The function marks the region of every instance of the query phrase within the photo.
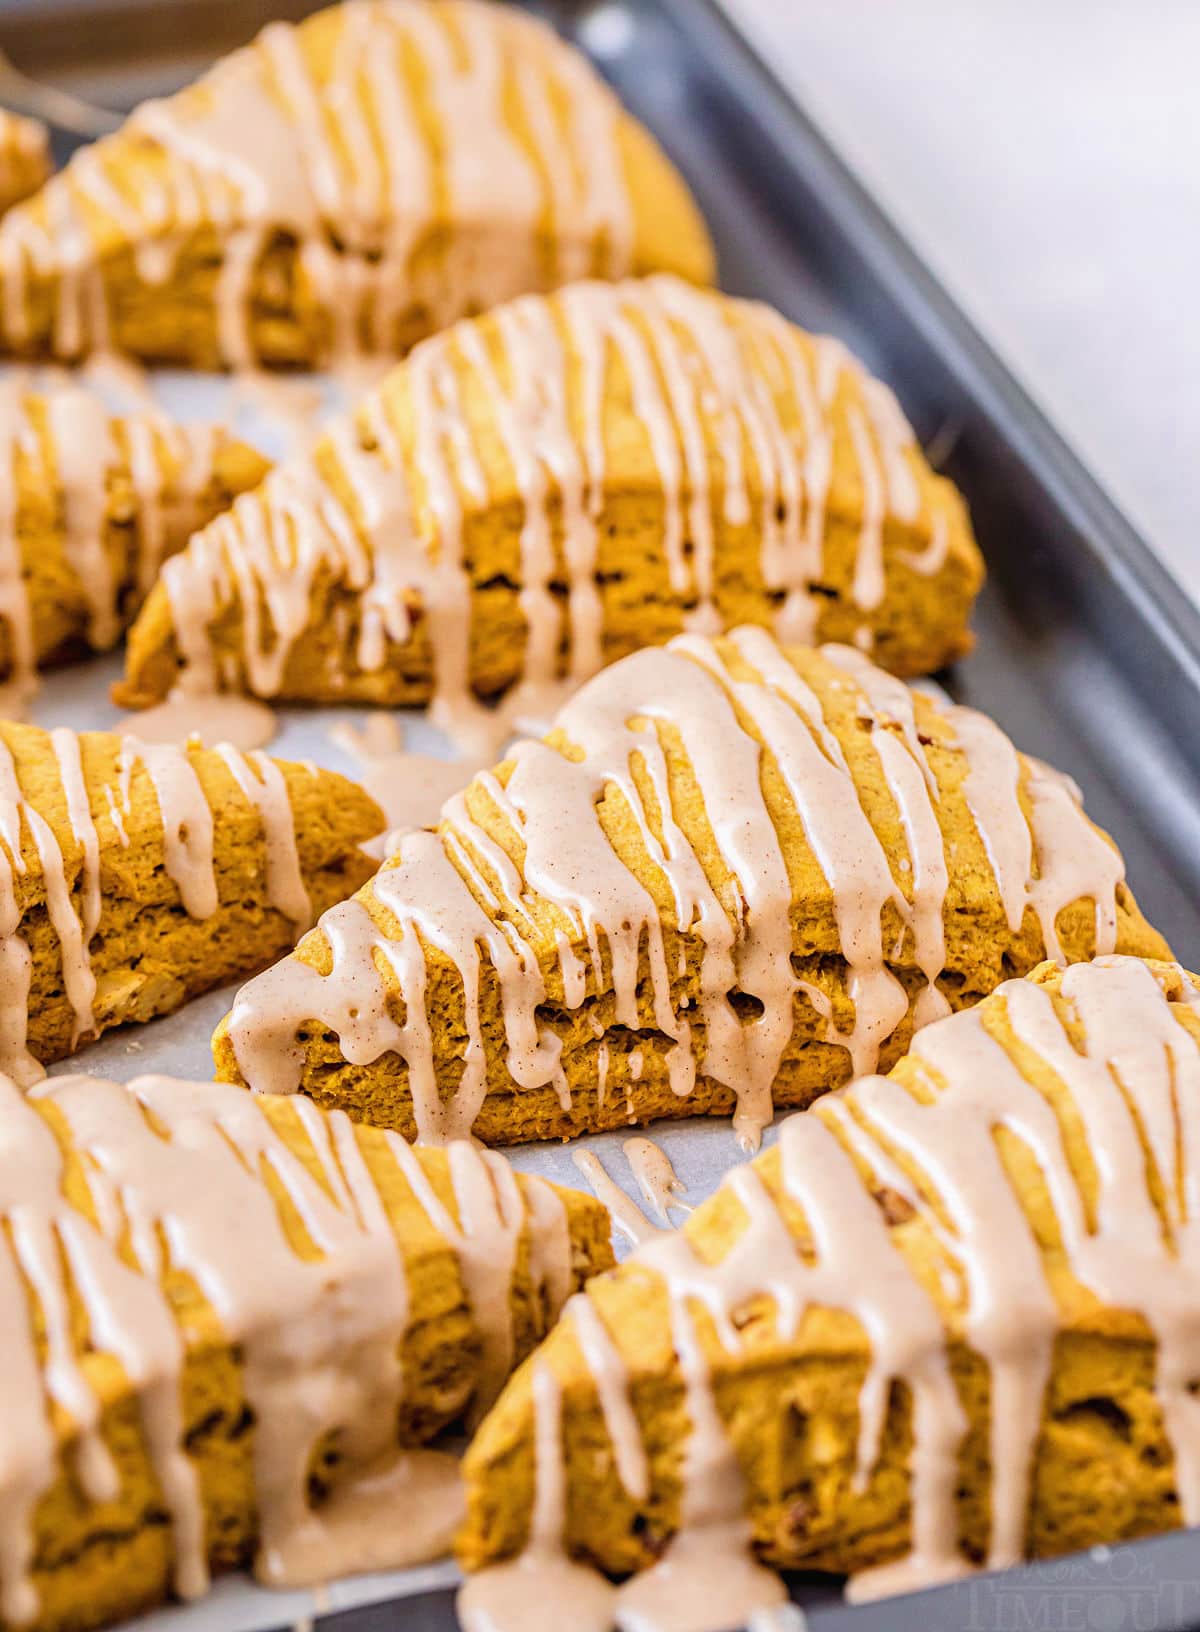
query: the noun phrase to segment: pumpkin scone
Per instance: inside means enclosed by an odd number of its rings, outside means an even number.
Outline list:
[[[375,866],[359,847],[382,827],[381,813],[362,788],[335,773],[241,753],[227,745],[211,750],[142,743],[134,738],[0,722],[0,1070],[24,1082],[37,1080],[46,1064],[72,1053],[81,1042],[119,1023],[148,1020],[178,1008],[187,998],[253,972],[287,950],[320,913],[358,888]]]
[[[82,650],[105,650],[115,645],[155,580],[164,560],[241,493],[261,482],[269,463],[255,450],[215,425],[180,425],[157,413],[110,416],[97,396],[69,384],[28,392],[19,380],[0,381],[0,676],[18,698],[34,690],[38,666]]]
[[[662,1233],[570,1304],[554,1334],[514,1377],[476,1435],[465,1462],[469,1514],[457,1546],[467,1569],[522,1558],[466,1588],[462,1624],[505,1632],[519,1621],[472,1618],[520,1586],[541,1603],[565,1584],[611,1591],[579,1564],[633,1577],[607,1609],[624,1626],[660,1624],[650,1609],[683,1592],[710,1604],[708,1625],[745,1625],[752,1610],[783,1595],[779,1581],[757,1564],[852,1573],[851,1598],[910,1589],[984,1565],[997,1567],[1200,1522],[1198,1174],[1200,1159],[1200,1001],[1193,978],[1173,965],[1111,956],[1063,970],[1048,964],[922,1032],[889,1077],[867,1077],[782,1124],[778,1146],[730,1175],[678,1232]],[[556,1624],[593,1627],[565,1598]]]
[[[577,682],[618,657],[687,630],[709,633],[748,620],[794,640],[839,639],[866,647],[894,673],[930,673],[970,648],[967,620],[982,578],[981,561],[958,490],[930,470],[893,396],[834,341],[807,335],[769,308],[660,277],[617,285],[578,284],[549,297],[527,297],[426,341],[308,455],[279,468],[167,566],[131,636],[120,700],[130,707],[158,701],[176,684],[199,691],[222,687],[301,702],[433,703],[434,716],[452,729],[488,721],[472,696],[493,696],[521,681],[512,709],[537,709],[562,675]]]
[[[364,355],[396,356],[445,324],[519,294],[590,276],[615,278],[662,270],[709,282],[715,269],[708,234],[689,192],[650,134],[631,117],[580,53],[523,10],[479,0],[347,0],[295,25],[276,22],[177,95],[142,105],[117,132],[81,150],[37,195],[9,213],[0,230],[0,345],[21,356],[73,358],[105,347],[144,359],[199,368],[338,365]]]
[[[0,215],[37,191],[49,176],[52,169],[48,128],[38,120],[0,109]]]
[[[0,1358],[0,1623],[9,1628],[78,1632],[132,1615],[173,1595],[195,1599],[215,1574],[253,1563],[259,1579],[274,1586],[304,1586],[348,1572],[424,1561],[445,1553],[463,1501],[456,1461],[424,1446],[445,1426],[483,1412],[513,1367],[546,1333],[569,1294],[612,1261],[606,1211],[588,1198],[512,1172],[500,1157],[464,1145],[430,1153],[302,1103],[264,1103],[224,1086],[144,1076],[127,1085],[69,1075],[26,1095],[0,1076]]]
[[[752,1146],[777,1107],[803,1107],[819,1094],[900,1057],[916,1027],[978,1001],[1009,975],[1027,973],[1048,955],[1065,964],[1107,952],[1170,956],[1128,892],[1119,851],[1086,817],[1067,778],[1022,755],[986,716],[914,693],[849,647],[783,648],[757,628],[719,640],[688,635],[625,659],[589,682],[561,712],[550,737],[525,742],[446,805],[438,829],[401,835],[388,861],[355,898],[334,908],[288,958],[244,987],[214,1040],[218,1075],[264,1092],[297,1092],[427,1142],[472,1132],[487,1144],[559,1137],[662,1117],[732,1112],[741,1140]]]

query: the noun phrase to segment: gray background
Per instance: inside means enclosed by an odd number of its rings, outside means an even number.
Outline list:
[[[1196,598],[1200,599],[1200,3],[1184,0],[723,0],[932,267]]]

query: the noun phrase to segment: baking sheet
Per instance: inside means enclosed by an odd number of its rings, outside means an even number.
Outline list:
[[[706,0],[542,0],[537,6],[597,60],[628,106],[659,135],[695,190],[718,243],[724,288],[769,300],[800,323],[838,334],[895,387],[923,442],[968,495],[991,575],[977,613],[978,651],[947,683],[956,697],[989,711],[1020,745],[1071,772],[1083,786],[1090,813],[1120,840],[1141,905],[1187,963],[1200,959],[1200,620],[1125,521],[812,126]],[[1160,1629],[1200,1625],[1200,1546],[1194,1533],[1176,1534],[982,1578],[876,1606],[845,1608],[830,1577],[793,1583],[814,1628],[832,1632],[958,1632],[967,1627],[1133,1626]],[[166,1632],[281,1627],[334,1612],[339,1632],[453,1626],[445,1588],[456,1579],[452,1565],[337,1583],[322,1594],[270,1594],[232,1577],[197,1605],[163,1610],[134,1624]],[[149,1027],[110,1036],[77,1057],[74,1066],[125,1078],[150,1068],[186,1074],[208,1071],[208,1033],[229,1004],[231,988]],[[696,1202],[739,1155],[727,1123],[698,1121],[651,1128]],[[102,727],[116,722],[106,691],[120,664],[105,660],[49,677],[33,714],[41,722]],[[329,724],[356,711],[286,712],[274,748],[354,772],[351,760],[327,738]],[[219,413],[228,382],[193,376],[163,376],[162,400],[186,418]],[[37,37],[47,64],[79,57],[76,14],[50,0],[38,0]],[[119,106],[178,81],[180,70],[114,60],[103,86]],[[516,1165],[583,1188],[567,1149],[528,1146],[511,1154]],[[613,1180],[635,1195],[618,1134],[577,1141],[597,1152]],[[283,438],[243,408],[238,422],[273,453]],[[441,739],[414,720],[409,746],[436,754]],[[400,1612],[382,1601],[406,1597]]]

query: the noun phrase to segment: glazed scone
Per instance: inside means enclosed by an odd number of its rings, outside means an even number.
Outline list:
[[[0,676],[18,696],[33,690],[38,666],[82,650],[104,650],[114,646],[142,603],[164,560],[233,500],[262,480],[269,463],[255,450],[216,425],[178,425],[159,413],[110,417],[98,397],[80,388],[61,384],[33,393],[15,379],[0,382]]]
[[[520,700],[536,707],[561,675],[577,682],[615,659],[678,634],[759,622],[794,640],[841,640],[867,647],[894,673],[930,673],[969,649],[968,617],[983,571],[959,492],[930,469],[893,397],[834,341],[805,334],[769,308],[660,277],[617,285],[578,284],[549,297],[527,297],[425,342],[307,456],[279,468],[168,566],[132,633],[120,701],[134,707],[158,700],[176,683],[197,691],[236,686],[262,696],[312,702],[425,703],[450,728],[486,724],[471,696],[491,697],[522,681]]]
[[[144,744],[131,737],[0,723],[0,1072],[34,1081],[45,1064],[70,1054],[84,1040],[123,1022],[148,1020],[178,1008],[187,998],[259,969],[288,949],[321,912],[356,889],[375,866],[359,847],[383,825],[380,811],[361,788],[336,773],[271,760],[265,754]]]
[[[0,231],[0,340],[11,354],[73,358],[106,347],[151,361],[203,368],[340,364],[362,354],[398,356],[428,333],[518,294],[589,276],[619,277],[663,270],[710,282],[714,261],[706,229],[684,184],[648,132],[630,117],[581,54],[524,11],[482,0],[346,0],[298,24],[272,23],[248,46],[219,61],[195,86],[139,108],[119,131],[78,152],[39,194],[9,214]]]
[[[31,195],[45,182],[51,171],[51,160],[48,128],[37,120],[0,108],[0,215]]]
[[[1200,1316],[1194,1197],[1200,1148],[1200,1011],[1194,979],[1173,965],[1110,957],[1061,970],[1049,964],[923,1032],[889,1078],[868,1077],[784,1123],[779,1145],[733,1174],[683,1225],[597,1280],[505,1390],[467,1452],[468,1517],[458,1547],[469,1570],[518,1554],[530,1540],[535,1468],[565,1467],[564,1496],[543,1513],[535,1543],[619,1574],[702,1555],[728,1562],[747,1543],[774,1567],[869,1573],[851,1584],[851,1596],[910,1589],[984,1563],[992,1567],[1136,1537],[1200,1520],[1195,1329]],[[655,1591],[654,1571],[624,1588],[617,1602],[633,1620],[631,1599]],[[590,1356],[605,1355],[603,1387]]]
[[[245,987],[214,1038],[218,1075],[265,1092],[296,1092],[427,1141],[473,1133],[488,1144],[561,1137],[661,1117],[733,1113],[738,1134],[750,1145],[777,1107],[800,1107],[854,1075],[893,1064],[915,1028],[979,998],[1050,956],[1067,963],[1110,951],[1170,956],[1127,890],[1120,853],[1084,814],[1072,783],[1022,755],[987,717],[916,694],[848,647],[782,648],[757,628],[713,641],[691,635],[629,657],[589,682],[562,711],[549,738],[525,742],[446,805],[437,831],[410,831],[358,897],[335,908],[289,958]]]
[[[5,1159],[0,1166],[0,1343],[5,1379],[0,1425],[0,1622],[38,1632],[80,1631],[137,1614],[173,1593],[194,1598],[214,1574],[250,1564],[269,1584],[288,1585],[398,1560],[403,1552],[442,1551],[461,1500],[454,1463],[425,1451],[370,1485],[396,1446],[421,1447],[448,1424],[487,1405],[511,1368],[546,1333],[567,1294],[612,1262],[605,1209],[581,1195],[513,1174],[499,1158],[468,1149],[414,1153],[383,1134],[298,1104],[258,1103],[230,1088],[145,1076],[125,1086],[80,1076],[55,1079],[27,1098],[0,1076]]]

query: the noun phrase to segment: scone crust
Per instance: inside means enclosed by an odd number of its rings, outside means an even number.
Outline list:
[[[528,289],[550,288],[563,280],[562,267],[603,276],[666,270],[699,282],[712,281],[715,260],[707,231],[687,188],[654,139],[627,114],[575,50],[523,15],[459,0],[430,7],[410,34],[390,27],[386,3],[373,23],[364,1],[329,7],[295,26],[287,49],[314,98],[325,94],[352,26],[375,27],[369,49],[390,100],[401,107],[423,166],[429,165],[429,200],[399,273],[406,285],[386,332],[348,337],[383,356],[400,354],[448,321]],[[192,179],[146,121],[136,117],[91,148],[85,161],[101,178],[94,184],[69,166],[21,206],[1,248],[23,266],[21,313],[4,336],[7,351],[23,356],[73,356],[100,342],[149,362],[212,370],[235,364],[221,330],[221,271],[235,233],[246,223],[263,228],[245,294],[245,344],[255,363],[270,367],[320,367],[339,346],[339,313],[329,309],[283,198],[269,199],[262,222],[243,201],[230,207],[227,182],[215,188],[219,203],[195,212]],[[446,150],[456,137],[430,93],[430,60],[457,59],[479,31],[485,64],[495,56],[499,124],[539,191],[540,205],[532,222],[510,218],[503,153],[497,155],[497,182],[477,216],[463,218],[453,210]],[[629,218],[629,244],[611,245],[582,212],[569,215],[556,204],[554,171],[563,159],[582,169],[597,142],[611,143]],[[72,275],[64,240],[59,267],[36,263],[27,247],[66,208],[92,246],[88,272],[106,314],[106,335],[88,334],[86,310],[73,333],[60,328],[60,298]],[[337,260],[343,293],[370,271],[372,259],[406,221],[379,220],[370,249],[343,241],[346,221],[357,200],[349,196],[320,223],[321,242]],[[229,81],[264,47],[256,41],[170,100],[185,120],[232,94]],[[386,155],[389,138],[358,75],[350,89],[370,145]],[[303,128],[268,58],[260,71],[272,113]],[[344,135],[333,147],[342,186],[363,188],[370,181]],[[533,102],[553,124],[553,153],[534,129],[524,99],[526,74],[540,87]],[[598,111],[585,140],[572,123],[572,107],[582,97]],[[420,166],[407,186],[407,207],[417,216]]]
[[[680,933],[668,877],[651,861],[637,818],[615,784],[608,784],[595,809],[608,841],[651,896],[661,921],[675,1011],[687,1014],[700,1067],[693,1090],[682,1095],[672,1089],[669,1039],[657,1026],[648,945],[639,953],[638,1029],[618,1023],[611,958],[605,953],[597,982],[585,934],[535,892],[527,890],[512,926],[534,950],[545,994],[538,1018],[557,1037],[570,1103],[553,1087],[519,1086],[509,1071],[502,986],[489,957],[479,958],[479,1020],[487,1066],[487,1090],[472,1131],[488,1145],[558,1138],[670,1117],[731,1113],[735,1095],[703,1071],[702,938],[694,925]],[[966,798],[967,761],[956,745],[952,720],[917,693],[914,716],[938,789],[938,817],[945,853],[953,860],[944,904],[945,968],[937,984],[953,1009],[971,1007],[1005,978],[1030,972],[1046,957],[1041,928],[1031,907],[1015,932],[1009,928],[992,864]],[[833,891],[782,779],[770,762],[763,773],[762,790],[789,869],[793,972],[824,995],[843,1034],[854,1024],[850,969],[841,946]],[[843,751],[864,809],[902,888],[912,890],[903,823],[863,719],[864,695],[825,654],[792,647],[786,658],[819,698],[827,724]],[[300,1090],[325,1106],[340,1105],[357,1118],[416,1136],[408,1066],[398,1051],[387,1051],[367,1066],[346,1061],[335,1034],[316,1017],[300,1030]],[[794,997],[793,1030],[773,1087],[775,1107],[800,1108],[849,1079],[853,1068],[847,1048],[826,1039],[827,1024],[802,989]],[[460,968],[431,938],[421,936],[427,974],[425,991],[439,1095],[452,1100],[462,1078],[468,1023]],[[674,813],[714,886],[723,891],[729,881],[693,770],[677,736],[663,730]],[[923,976],[916,965],[914,941],[891,903],[883,908],[883,945],[898,949],[887,965],[908,996],[908,1011],[882,1046],[878,1068],[887,1071],[907,1050]],[[468,815],[521,873],[524,842],[495,800],[514,770],[510,760],[472,783],[464,796]],[[1170,957],[1169,947],[1143,916],[1123,882],[1116,887],[1116,951],[1144,957]],[[1066,960],[1083,961],[1096,949],[1096,907],[1080,898],[1061,910],[1056,924]],[[217,1076],[226,1081],[244,1081],[227,1016],[213,1037]],[[291,957],[326,976],[334,966],[329,940],[318,926]],[[373,887],[398,863],[393,859],[356,897],[385,937],[399,933]],[[563,942],[588,971],[584,1002],[568,1002],[562,971]],[[403,1025],[404,1005],[395,971],[378,961],[392,1016]],[[755,668],[727,639],[715,642],[735,675],[752,676]],[[570,741],[560,732],[547,740],[569,755]],[[485,909],[500,923],[504,909]]]
[[[875,1467],[865,1488],[856,1487],[860,1394],[871,1350],[864,1328],[844,1308],[810,1307],[793,1341],[778,1336],[771,1298],[757,1297],[737,1313],[737,1352],[728,1351],[698,1304],[692,1305],[723,1422],[744,1473],[754,1549],[776,1568],[853,1573],[903,1556],[910,1546],[911,1402],[906,1388],[894,1387]],[[1102,1305],[1052,1250],[1042,1249],[1060,1320],[1028,1501],[1027,1556],[1047,1556],[1173,1529],[1180,1521],[1173,1462],[1155,1389],[1155,1344],[1140,1316]],[[631,1262],[592,1282],[587,1295],[629,1371],[629,1394],[650,1465],[650,1497],[635,1503],[621,1486],[594,1383],[569,1321],[564,1321],[535,1356],[561,1383],[567,1479],[567,1551],[614,1574],[650,1566],[680,1522],[680,1463],[689,1428],[663,1284],[656,1274]],[[534,1483],[532,1359],[515,1375],[476,1436],[465,1460],[469,1515],[457,1542],[460,1560],[471,1571],[519,1552],[527,1537]],[[988,1367],[965,1339],[961,1279],[938,1272],[944,1260],[928,1221],[891,1198],[890,1237],[939,1308],[947,1336],[949,1366],[969,1425],[959,1453],[959,1540],[968,1558],[983,1562],[989,1528]],[[719,1261],[746,1226],[746,1213],[727,1186],[695,1210],[682,1227],[703,1262]],[[1174,963],[1149,963],[1176,1019],[1200,1041],[1200,1017],[1186,1000],[1196,981]],[[782,1196],[779,1150],[775,1147],[754,1164],[803,1252],[807,1229],[801,1209]],[[1054,1240],[1052,1205],[1027,1172],[1014,1168],[1027,1214],[1042,1242]],[[1027,977],[1049,994],[1072,1036],[1078,1024],[1062,993],[1063,971],[1047,962]],[[1003,1035],[1003,996],[986,997],[979,1012]],[[1034,1083],[1053,1081],[1048,1066],[1023,1060],[1022,1071]],[[915,1081],[910,1061],[901,1060],[891,1075],[908,1087]]]
[[[545,594],[528,554],[527,534],[543,525],[553,561],[545,580],[556,617],[556,672],[579,674],[574,598],[596,594],[600,661],[606,664],[696,626],[730,629],[746,622],[784,631],[803,616],[807,639],[859,645],[888,671],[905,676],[936,672],[971,650],[969,618],[985,574],[964,501],[952,483],[931,469],[888,392],[833,342],[806,334],[758,303],[698,292],[690,298],[667,279],[619,285],[610,300],[629,341],[601,340],[610,298],[582,283],[535,305],[522,301],[447,331],[393,371],[344,432],[325,436],[295,473],[281,469],[188,547],[179,571],[157,584],[130,634],[124,678],[114,693],[122,706],[144,707],[164,697],[175,683],[221,686],[294,702],[418,706],[435,698],[448,640],[431,616],[423,580],[436,563],[461,558],[466,683],[479,698],[496,698],[526,674],[531,647],[529,606]],[[602,345],[601,480],[590,511],[595,560],[583,574],[571,561],[586,519],[572,515],[572,488],[550,458],[536,504],[510,452],[510,418],[478,363],[482,354],[501,381],[514,379],[505,335],[533,319],[550,324],[576,458],[589,459],[593,348]],[[309,594],[301,637],[290,627],[265,680],[252,650],[280,638],[267,593],[243,605],[248,560],[268,533],[276,554],[287,551],[288,511],[313,512],[317,481],[342,510],[368,565],[365,589],[361,569],[339,562],[328,540],[291,592]],[[720,358],[701,338],[705,328],[727,335],[749,382],[768,396],[787,451],[770,457],[794,467],[797,536],[767,537],[780,522],[779,475],[744,420],[736,429],[741,465],[734,469],[727,416],[705,384]],[[664,372],[663,311],[684,372],[694,381],[703,470],[695,470],[666,385],[653,415],[629,359],[641,346]],[[444,360],[461,435],[472,455],[446,461],[453,503],[437,492],[424,439],[432,409],[423,381]],[[410,569],[398,533],[384,539],[395,560],[379,562],[366,507],[402,498],[411,513],[414,556],[425,560]],[[364,633],[378,587],[399,573],[405,625],[368,641]],[[192,672],[180,623],[199,596],[213,596],[195,636],[208,646],[210,674]],[[658,436],[672,441],[675,475],[668,478]],[[817,411],[808,396],[830,377],[829,400]],[[711,541],[701,547],[696,508],[707,510]],[[346,462],[347,436],[363,469],[358,478]],[[679,561],[667,542],[683,519]],[[903,512],[890,498],[905,488]]]
[[[92,1012],[98,1032],[129,1021],[143,1022],[179,1008],[187,999],[266,965],[294,942],[293,925],[269,902],[265,880],[265,839],[262,819],[217,753],[192,746],[186,754],[214,817],[213,867],[218,907],[209,917],[193,917],[185,910],[178,885],[168,874],[163,822],[155,788],[143,763],[134,764],[124,805],[120,737],[106,733],[83,733],[79,739],[82,770],[98,842],[101,912],[89,959],[98,986]],[[361,787],[336,773],[279,762],[294,819],[299,867],[317,912],[346,897],[368,877],[375,865],[359,846],[383,827],[382,813]],[[18,933],[29,949],[32,967],[26,1043],[36,1059],[46,1065],[74,1052],[75,1019],[64,979],[62,947],[49,910],[45,872],[27,817],[22,823],[22,869],[12,880],[20,921]],[[1,723],[0,738],[11,755],[25,803],[48,824],[63,860],[63,877],[76,914],[83,913],[84,848],[71,821],[59,765],[48,733],[34,726]]]
[[[97,1349],[82,1353],[86,1380],[104,1402],[99,1432],[120,1473],[120,1494],[108,1503],[88,1502],[71,1467],[78,1437],[66,1412],[53,1410],[61,1472],[37,1505],[32,1580],[41,1604],[31,1632],[82,1632],[152,1608],[169,1597],[173,1547],[145,1438],[138,1393],[112,1355]],[[401,1354],[406,1386],[396,1440],[403,1446],[422,1445],[464,1412],[481,1375],[481,1341],[454,1248],[436,1229],[376,1130],[358,1129],[354,1136],[401,1248],[414,1314]],[[217,1313],[191,1278],[174,1274],[163,1282],[187,1345],[181,1388],[185,1442],[198,1476],[207,1523],[207,1554],[214,1575],[247,1566],[255,1551],[258,1527],[254,1487],[253,1426],[246,1402],[242,1359],[223,1333]],[[575,1287],[612,1263],[607,1214],[599,1204],[576,1191],[556,1191],[566,1212]],[[531,1274],[528,1220],[518,1254],[511,1299],[515,1355],[524,1356],[546,1332],[547,1320]],[[260,1109],[294,1152],[311,1161],[309,1138],[291,1105],[263,1101]],[[434,1194],[453,1219],[458,1209],[445,1152],[423,1150],[416,1157]],[[86,1211],[82,1182],[68,1170],[68,1195]],[[293,1242],[303,1239],[297,1219],[282,1217]],[[319,1482],[323,1454],[336,1461],[336,1447],[323,1447],[313,1469]],[[82,1304],[71,1286],[73,1319],[82,1321]],[[51,1109],[44,1113],[66,1139]],[[518,1178],[526,1202],[528,1181]]]

